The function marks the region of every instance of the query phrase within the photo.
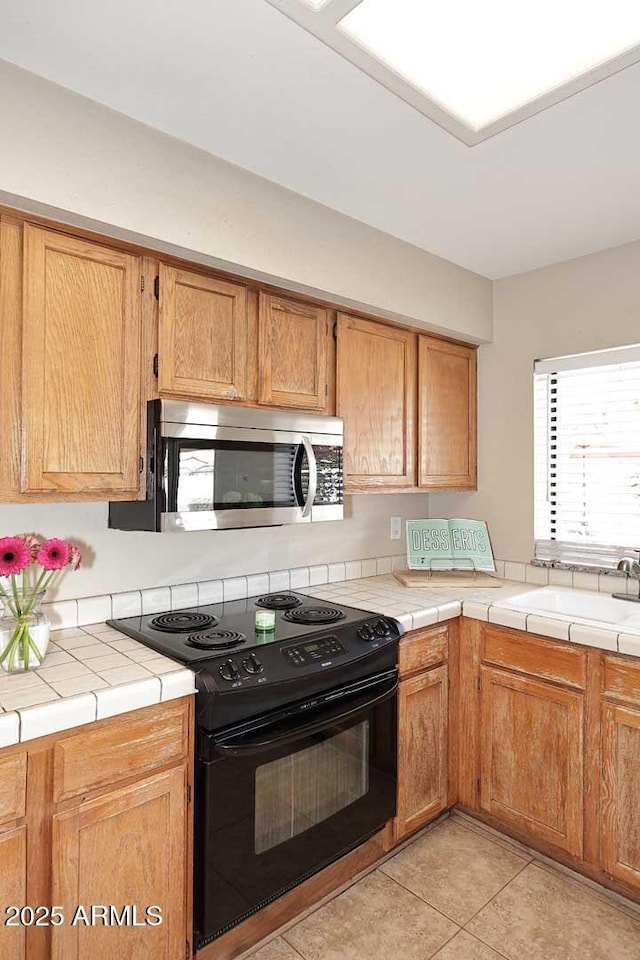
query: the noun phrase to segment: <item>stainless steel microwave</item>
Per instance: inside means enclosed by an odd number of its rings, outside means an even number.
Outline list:
[[[343,421],[338,418],[203,403],[157,400],[148,403],[147,500],[109,504],[109,526],[115,529],[178,532],[230,528],[268,526],[343,518]]]

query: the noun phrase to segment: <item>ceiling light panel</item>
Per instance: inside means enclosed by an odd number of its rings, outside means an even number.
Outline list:
[[[339,22],[338,29],[365,48],[370,53],[473,130],[479,130],[507,114],[640,44],[640,3],[636,0],[538,0],[522,3],[503,0],[364,0]]]
[[[640,60],[640,0],[431,0],[266,0],[412,106],[470,146],[476,144]]]

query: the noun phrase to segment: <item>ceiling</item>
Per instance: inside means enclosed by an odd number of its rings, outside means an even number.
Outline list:
[[[351,216],[484,275],[497,278],[640,238],[640,63],[626,69],[475,146],[468,147],[370,78],[263,0],[113,0],[99,6],[78,0],[0,0],[0,56],[25,68]]]

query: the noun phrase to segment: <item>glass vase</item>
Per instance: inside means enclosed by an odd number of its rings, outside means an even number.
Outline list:
[[[43,612],[41,606],[45,593],[23,594],[20,590],[11,595],[2,598],[3,610],[0,619],[0,667],[8,673],[20,673],[38,668],[42,663],[48,647],[51,627],[49,619]]]

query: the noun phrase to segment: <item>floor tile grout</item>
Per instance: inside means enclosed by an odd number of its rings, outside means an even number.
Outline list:
[[[379,872],[387,879],[393,882],[420,901],[425,904],[449,922],[455,924],[458,928],[456,933],[460,931],[462,928],[458,921],[454,920],[419,894],[412,890],[395,877],[389,875],[378,869]]]

